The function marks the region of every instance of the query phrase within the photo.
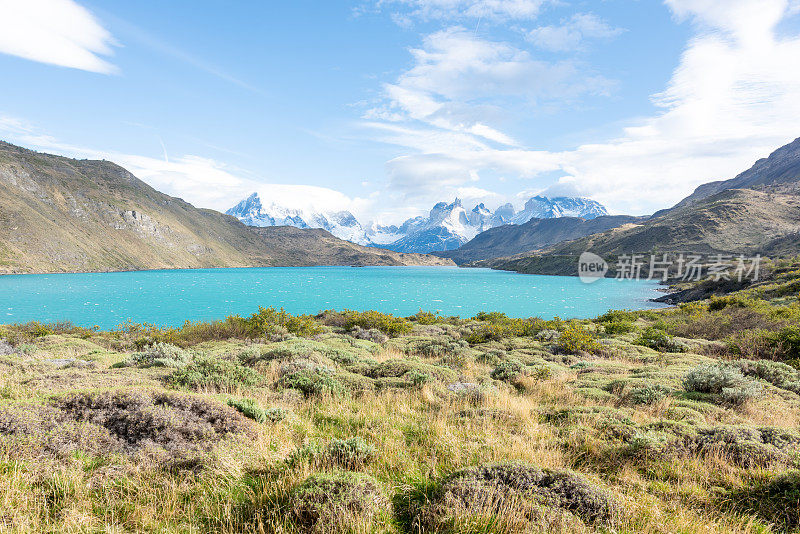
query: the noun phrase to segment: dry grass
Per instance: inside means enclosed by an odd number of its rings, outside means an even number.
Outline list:
[[[702,438],[725,427],[741,434],[765,427],[795,430],[800,422],[800,395],[764,382],[764,396],[735,407],[718,404],[712,396],[684,391],[683,377],[698,365],[715,361],[705,353],[666,354],[630,344],[653,320],[639,319],[633,332],[614,336],[597,356],[554,354],[552,342],[523,336],[469,346],[461,342],[458,325],[416,326],[411,335],[392,338],[378,348],[330,327],[303,351],[247,364],[262,380],[235,388],[198,386],[194,392],[176,391],[172,368],[110,368],[129,357],[117,333],[56,333],[34,339],[23,353],[0,356],[0,532],[300,532],[308,530],[350,532],[608,532],[627,533],[708,532],[751,533],[779,532],[787,527],[770,525],[769,508],[754,501],[761,493],[741,493],[756,481],[762,488],[798,463],[796,444],[782,442],[768,461],[757,461],[748,441]],[[549,472],[569,472],[614,499],[616,513],[602,521],[578,512],[569,502],[530,498],[532,489],[506,491],[489,484],[480,491],[446,490],[453,474],[471,467],[516,461]],[[331,369],[329,377],[341,386],[324,394],[305,396],[283,386],[281,370],[302,360]],[[347,468],[357,499],[323,511],[325,489],[301,500],[302,486],[331,477]],[[198,356],[239,363],[242,351],[268,351],[275,342],[215,339],[191,347]],[[252,400],[264,409],[283,408],[285,419],[255,424],[225,405],[232,396]],[[498,362],[514,359],[529,371],[510,381],[493,380],[490,375]],[[632,394],[657,383],[667,391],[650,402],[631,401]],[[392,376],[401,361],[430,376],[422,381]],[[370,457],[329,452],[344,442],[371,449]],[[93,367],[58,366],[50,360],[91,360]],[[421,338],[445,351],[414,351]],[[470,385],[460,392],[448,389],[451,381]],[[531,372],[544,366],[552,371],[546,376]]]

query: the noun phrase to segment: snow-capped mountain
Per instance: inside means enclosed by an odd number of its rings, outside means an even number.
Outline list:
[[[331,212],[327,213],[314,211],[287,208],[274,203],[264,206],[258,194],[254,193],[225,212],[242,221],[246,225],[259,227],[276,226],[292,226],[300,228],[321,228],[326,230],[337,237],[363,245],[371,245],[372,241],[367,236],[365,230],[353,215],[347,211]]]
[[[457,198],[451,205],[443,202],[435,205],[428,218],[418,217],[408,220],[399,228],[397,233],[403,236],[393,242],[388,242],[385,247],[396,251],[407,252],[430,252],[456,249],[472,239],[478,234],[492,228],[506,224],[523,224],[534,218],[581,217],[585,219],[592,219],[602,215],[608,215],[606,209],[596,201],[578,197],[560,197],[552,198],[537,196],[528,200],[521,212],[516,212],[512,204],[504,204],[492,212],[482,202],[468,212]]]
[[[517,213],[512,204],[505,204],[492,211],[482,203],[469,210],[464,207],[461,200],[457,198],[452,203],[440,202],[433,207],[427,216],[418,216],[407,220],[400,226],[393,225],[385,226],[374,223],[366,228],[348,211],[327,213],[287,208],[273,203],[265,207],[255,193],[226,212],[250,226],[294,226],[302,228],[323,228],[338,237],[364,245],[378,246],[400,252],[420,252],[424,253],[456,249],[488,229],[507,224],[523,224],[534,218],[581,217],[589,220],[608,213],[597,201],[578,197],[553,197],[536,196],[529,199],[522,210]]]
[[[509,221],[515,224],[523,224],[534,218],[542,219],[564,217],[580,217],[586,219],[591,219],[608,214],[604,206],[594,200],[578,197],[558,197],[550,198],[542,196],[536,196],[529,199],[525,204],[523,210],[513,215]]]
[[[455,249],[471,239],[480,232],[489,228],[487,221],[491,214],[482,204],[475,207],[470,213],[463,207],[460,199],[456,198],[454,202],[450,204],[443,202],[437,203],[430,212],[428,218],[418,217],[408,220],[400,227],[400,231],[406,233],[403,237],[396,241],[385,247],[400,252],[428,252]]]

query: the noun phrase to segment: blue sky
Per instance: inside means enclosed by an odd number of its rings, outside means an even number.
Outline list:
[[[349,209],[365,221],[396,222],[428,210],[433,203],[460,195],[467,203],[518,204],[534,193],[582,195],[598,199],[616,213],[649,213],[678,201],[701,182],[729,178],[775,148],[800,135],[800,4],[789,0],[602,0],[382,0],[265,2],[42,0],[0,0],[0,138],[42,151],[116,161],[158,189],[201,206],[223,210],[256,189],[268,201],[322,209]]]

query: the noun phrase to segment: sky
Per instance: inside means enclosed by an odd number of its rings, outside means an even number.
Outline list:
[[[302,209],[350,210],[363,222],[397,223],[428,211],[434,203],[460,197],[468,207],[482,201],[491,208],[510,201],[519,207],[533,194],[587,196],[605,204],[612,213],[648,214],[676,203],[701,183],[731,178],[777,148],[800,136],[800,0],[312,0],[223,2],[206,0],[0,0],[0,139],[44,152],[118,162],[155,188],[198,205],[223,211],[256,190],[264,200]]]

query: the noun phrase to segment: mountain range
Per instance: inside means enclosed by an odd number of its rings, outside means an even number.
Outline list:
[[[589,219],[608,215],[606,209],[596,201],[575,197],[551,197],[537,196],[530,198],[518,213],[510,202],[493,211],[482,203],[469,210],[463,206],[462,201],[457,198],[451,203],[441,202],[436,204],[427,215],[411,218],[398,226],[383,226],[375,224],[365,227],[348,211],[329,212],[292,208],[273,203],[265,204],[256,192],[225,212],[236,217],[245,224],[254,227],[291,226],[302,228],[322,228],[340,238],[364,245],[379,246],[400,252],[428,253],[456,249],[489,229],[508,224],[523,224],[533,219],[547,219],[565,217],[578,217]]]
[[[575,274],[576,258],[587,249],[612,261],[618,255],[672,252],[784,256],[797,254],[800,246],[800,138],[772,153],[735,178],[703,184],[677,205],[648,217],[609,216],[600,204],[585,198],[533,196],[518,213],[510,204],[491,210],[481,203],[468,211],[459,199],[436,204],[426,216],[415,217],[398,226],[363,226],[349,212],[317,213],[264,204],[255,193],[230,210],[235,216],[195,207],[181,199],[162,194],[111,161],[79,160],[39,153],[0,141],[0,273],[133,270],[137,269],[312,265],[443,265],[462,264],[545,274]],[[438,257],[410,251],[434,252]]]
[[[265,233],[255,231],[235,218],[212,210],[196,208],[183,200],[160,193],[123,168],[109,161],[79,160],[36,152],[0,141],[0,273],[137,270],[142,269],[266,266],[279,265],[430,265],[453,264],[450,260],[416,254],[408,254],[357,245],[337,238],[322,230],[295,230],[290,239],[304,246],[302,254],[287,251],[287,232],[284,228]]]

